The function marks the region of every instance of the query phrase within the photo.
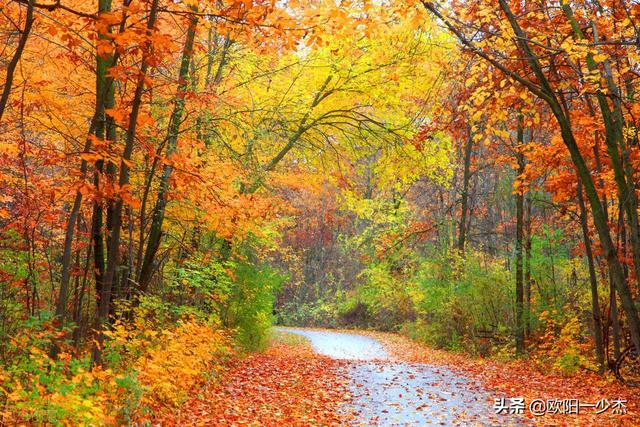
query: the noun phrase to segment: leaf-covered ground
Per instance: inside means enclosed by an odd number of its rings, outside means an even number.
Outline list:
[[[572,377],[565,377],[536,370],[524,361],[504,362],[474,358],[461,354],[430,349],[398,335],[373,332],[358,332],[379,340],[392,356],[390,361],[338,360],[316,354],[305,340],[279,332],[266,352],[252,355],[237,361],[217,380],[185,404],[181,410],[160,420],[162,425],[278,426],[315,426],[360,425],[358,421],[366,411],[349,403],[367,400],[370,390],[364,390],[367,398],[361,399],[349,389],[349,373],[353,374],[355,367],[380,366],[377,370],[383,370],[401,361],[416,366],[430,366],[450,372],[450,380],[468,378],[467,383],[490,410],[493,405],[492,396],[524,397],[526,403],[536,399],[578,399],[583,403],[595,403],[602,399],[625,399],[627,414],[613,414],[611,410],[597,415],[595,409],[582,409],[580,415],[547,414],[541,417],[532,417],[528,410],[523,415],[529,419],[524,424],[571,426],[640,426],[635,390],[608,379],[603,379],[595,374],[585,373]],[[466,408],[455,408],[453,419],[438,411],[451,411],[450,407],[441,403],[428,402],[414,408],[416,412],[432,414],[434,423],[448,419],[464,425],[472,419],[456,412]],[[403,394],[411,394],[416,390],[401,390],[394,405],[407,400]],[[437,384],[438,388],[446,387],[451,382],[446,378]],[[426,392],[417,397],[431,399],[432,393]],[[392,383],[393,387],[400,389],[404,385]],[[491,420],[501,420],[500,415]],[[366,418],[375,423],[376,418]]]
[[[409,363],[392,357],[379,340],[356,332],[288,328],[278,329],[301,335],[310,340],[315,352],[337,359],[350,361],[347,369],[342,371],[345,378],[349,379],[348,385],[351,397],[340,409],[348,415],[347,424],[355,426],[454,426],[499,425],[524,426],[522,417],[513,414],[497,415],[488,403],[492,397],[482,385],[446,367],[419,363]]]
[[[366,334],[380,340],[394,357],[403,361],[453,367],[460,372],[477,380],[487,389],[495,391],[496,397],[500,395],[511,397],[524,397],[527,403],[535,399],[552,400],[578,399],[581,403],[594,404],[603,399],[611,401],[618,399],[626,400],[626,414],[614,414],[611,409],[596,415],[596,408],[583,408],[579,415],[549,414],[533,418],[529,412],[525,410],[525,416],[530,416],[531,422],[541,425],[566,426],[640,426],[640,408],[638,404],[638,389],[624,386],[611,378],[604,378],[594,373],[584,372],[568,377],[548,372],[543,372],[524,361],[505,362],[471,357],[465,354],[435,350],[411,341],[399,335],[366,331]]]
[[[185,404],[180,411],[160,420],[162,425],[235,426],[335,426],[346,424],[338,409],[340,403],[348,399],[345,379],[339,373],[342,362],[315,354],[305,341],[278,334],[265,353],[253,354],[236,362],[223,376]]]

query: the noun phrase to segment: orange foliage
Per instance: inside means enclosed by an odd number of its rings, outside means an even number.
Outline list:
[[[176,328],[157,331],[149,328],[140,330],[128,328],[121,324],[116,325],[109,333],[111,340],[110,345],[120,350],[126,362],[125,366],[135,369],[137,378],[144,391],[141,402],[143,406],[162,411],[163,407],[173,407],[185,401],[189,393],[204,381],[206,377],[215,378],[223,369],[223,361],[233,353],[230,339],[224,331],[206,323],[188,320],[180,322]],[[134,360],[128,360],[132,355]]]

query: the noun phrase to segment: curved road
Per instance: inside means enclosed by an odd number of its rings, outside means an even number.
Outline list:
[[[316,352],[337,359],[350,360],[345,373],[348,377],[352,401],[343,408],[352,421],[351,425],[408,426],[519,426],[528,425],[524,420],[503,415],[496,415],[492,406],[495,397],[475,382],[445,367],[394,361],[381,343],[372,338],[349,333],[310,330],[294,328],[277,328],[281,331],[298,334],[308,339]]]

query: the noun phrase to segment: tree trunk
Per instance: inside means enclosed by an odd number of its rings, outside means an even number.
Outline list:
[[[6,108],[12,87],[14,74],[23,52],[35,19],[34,14],[35,0],[29,0],[27,3],[27,8],[24,27],[20,33],[18,44],[11,60],[7,66],[6,71],[5,80],[2,93],[0,96],[0,123]]]
[[[458,250],[460,254],[464,254],[466,241],[467,227],[468,203],[471,159],[473,150],[473,135],[469,126],[467,139],[465,144],[464,153],[463,187],[461,197],[461,215],[459,224],[458,241]]]
[[[115,142],[116,136],[115,124],[112,118],[108,117],[105,111],[115,106],[115,94],[113,81],[107,78],[108,63],[112,61],[112,58],[99,58],[97,66],[97,92],[105,95],[105,100],[104,105],[97,109],[98,116],[95,135],[99,139],[104,139],[108,141]],[[101,295],[105,270],[105,253],[103,223],[103,207],[101,201],[94,199],[92,213],[91,238],[93,248],[94,260],[94,270],[96,293],[97,299]],[[100,160],[95,163],[94,180],[94,186],[97,190],[100,185],[100,180],[104,170],[104,161]]]
[[[613,342],[614,358],[616,360],[620,357],[621,351],[621,339],[619,318],[617,306],[617,300],[616,298],[615,287],[612,282],[610,289],[610,315],[612,327]]]
[[[526,204],[524,226],[525,230],[524,257],[524,299],[525,309],[525,338],[527,339],[531,334],[531,260],[532,238],[532,202],[529,192],[525,200]]]
[[[516,329],[515,334],[516,350],[516,354],[520,355],[524,354],[525,348],[524,306],[523,266],[524,204],[524,194],[522,188],[516,190],[516,241],[515,247],[516,259]],[[524,156],[521,151],[517,153],[518,171],[518,178],[524,174],[525,164]],[[519,116],[517,133],[518,145],[521,146],[524,142],[524,133],[522,123],[522,116]]]
[[[146,292],[152,277],[154,259],[160,244],[169,187],[169,182],[172,172],[171,165],[165,164],[153,213],[146,249],[138,279],[140,293]],[[167,137],[166,158],[173,154],[177,147],[180,126],[184,112],[184,95],[188,88],[189,66],[193,53],[194,41],[198,20],[196,16],[191,14],[185,43],[183,49],[181,63],[178,76],[179,84],[174,103],[174,108],[170,118]]]
[[[112,288],[117,275],[117,268],[119,260],[120,238],[122,223],[123,199],[120,195],[114,202],[112,230],[108,244],[108,258],[101,291],[95,328],[97,335],[92,351],[92,360],[94,364],[101,364],[102,348],[107,321],[111,306],[111,298]],[[137,127],[137,120],[140,110],[148,66],[148,56],[152,47],[147,44],[143,48],[143,56],[135,93],[133,98],[125,144],[120,165],[119,188],[125,188],[129,185],[130,162],[135,142]],[[159,0],[153,0],[147,24],[147,32],[154,30]]]
[[[65,324],[66,316],[69,284],[71,272],[72,249],[76,225],[82,202],[83,196],[80,191],[76,191],[73,204],[65,228],[65,237],[63,248],[60,288],[56,305],[56,316],[61,324]],[[108,59],[96,54],[96,92],[95,109],[91,121],[87,139],[83,148],[83,152],[90,152],[92,145],[92,138],[99,128],[101,119],[104,115],[105,105],[108,95],[107,88],[113,85],[113,78],[107,78],[108,67],[115,65],[116,56]],[[99,0],[98,14],[107,13],[111,10],[111,0]],[[82,160],[80,167],[80,179],[84,181],[87,175],[88,165],[87,160]],[[97,35],[101,38],[106,36],[102,34]]]
[[[583,197],[582,184],[578,178],[577,189],[577,196],[580,212],[580,219],[587,260],[588,264],[591,294],[594,342],[596,358],[598,364],[599,372],[603,373],[605,368],[604,359],[604,351],[602,329],[601,314],[599,304],[597,278],[589,233],[586,208]]]

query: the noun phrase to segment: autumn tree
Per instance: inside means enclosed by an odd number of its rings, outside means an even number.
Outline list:
[[[432,2],[423,2],[424,7],[433,13],[459,40],[464,47],[490,64],[513,84],[526,89],[534,96],[545,102],[554,117],[590,204],[593,220],[616,288],[626,314],[633,342],[636,348],[640,347],[640,324],[634,300],[608,226],[604,207],[598,193],[595,179],[584,152],[583,143],[572,124],[576,115],[593,107],[593,102],[597,103],[604,130],[604,140],[615,177],[618,196],[622,206],[633,206],[635,198],[629,196],[630,167],[625,176],[623,139],[621,131],[625,123],[622,105],[621,88],[612,84],[610,57],[606,47],[626,43],[628,35],[636,33],[630,20],[626,21],[626,34],[620,41],[616,36],[602,35],[603,28],[613,28],[604,23],[614,18],[617,9],[623,12],[632,10],[625,4],[605,10],[594,4],[580,5],[580,16],[574,13],[575,4],[561,3],[559,8],[548,5],[541,8],[534,4],[516,5],[501,0],[497,4],[481,3],[470,9],[463,9],[458,3],[446,8]],[[627,225],[637,236],[636,213],[628,212]],[[581,28],[592,28],[590,39],[586,38]],[[560,39],[556,34],[572,34],[569,40]],[[606,99],[607,94],[615,94],[612,104]],[[612,45],[600,44],[603,39],[612,40]],[[627,64],[628,57],[615,57]],[[571,108],[576,104],[582,104],[581,108]],[[557,31],[557,33],[544,33],[549,30]],[[561,88],[568,84],[571,90]],[[585,97],[585,89],[591,94]],[[585,20],[582,26],[578,20]]]

